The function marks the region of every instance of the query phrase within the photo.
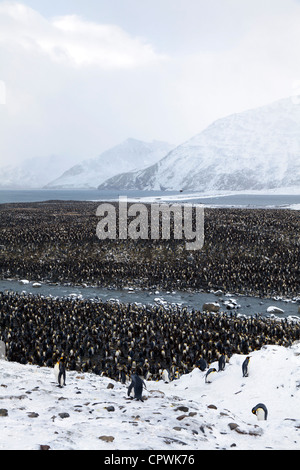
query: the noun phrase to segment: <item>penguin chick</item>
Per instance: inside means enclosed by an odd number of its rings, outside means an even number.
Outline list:
[[[209,368],[209,369],[206,374],[205,377],[205,383],[211,383],[212,375],[212,373],[216,372],[216,369],[214,368]]]
[[[247,356],[242,365],[242,369],[243,377],[248,377],[249,372],[249,368],[250,356]]]
[[[64,385],[66,385],[65,381],[66,379],[66,374],[64,362],[64,358],[62,356],[59,361],[55,364],[54,369],[54,374],[60,388]]]
[[[267,408],[263,403],[259,403],[254,407],[252,409],[252,413],[256,415],[258,420],[267,420],[268,412]]]
[[[128,388],[128,392],[127,394],[129,397],[132,389],[133,388],[134,390],[134,398],[143,402],[142,394],[143,388],[144,387],[146,388],[144,381],[141,379],[137,373],[135,373],[132,378],[132,380]]]

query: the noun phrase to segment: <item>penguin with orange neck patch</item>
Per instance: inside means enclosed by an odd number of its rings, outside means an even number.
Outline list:
[[[66,377],[65,362],[64,357],[61,357],[57,362],[54,367],[54,374],[60,388],[61,388],[66,385],[65,380],[66,382]]]

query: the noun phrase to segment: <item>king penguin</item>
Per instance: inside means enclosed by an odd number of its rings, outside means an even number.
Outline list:
[[[169,383],[170,382],[170,378],[169,373],[166,369],[164,369],[161,374],[161,376],[162,380],[166,383]]]
[[[225,370],[225,366],[226,362],[225,356],[224,354],[220,356],[218,361],[219,371],[223,371]]]
[[[142,394],[143,388],[144,387],[146,388],[144,381],[141,379],[137,373],[136,373],[132,376],[132,380],[128,388],[128,392],[127,395],[130,396],[131,390],[134,389],[134,398],[143,402]]]
[[[256,415],[258,420],[267,420],[268,412],[267,408],[266,407],[263,403],[260,403],[256,405],[256,406],[252,408],[252,413]]]
[[[211,383],[212,375],[213,373],[217,371],[215,368],[209,368],[209,369],[206,374],[205,377],[205,383]]]
[[[249,369],[250,356],[247,356],[242,365],[242,369],[243,377],[248,377],[249,372],[248,367]]]
[[[58,383],[59,387],[61,387],[64,385],[66,385],[65,381],[66,379],[66,374],[64,362],[64,358],[62,356],[59,361],[58,360],[54,367],[54,371],[55,377]]]
[[[200,358],[197,362],[196,360],[196,366],[199,367],[200,370],[204,372],[207,369],[208,365],[205,359],[204,358]]]

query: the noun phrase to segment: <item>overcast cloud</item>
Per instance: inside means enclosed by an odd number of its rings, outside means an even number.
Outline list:
[[[229,114],[265,104],[300,92],[300,2],[295,0],[162,0],[145,1],[141,0],[52,0],[30,0],[22,2],[0,2],[0,165],[11,164],[36,156],[59,155],[71,164],[92,157],[130,137],[148,141],[163,140],[177,145],[197,134],[214,120]]]

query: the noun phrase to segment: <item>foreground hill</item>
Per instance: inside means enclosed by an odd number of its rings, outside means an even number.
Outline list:
[[[61,389],[56,385],[52,369],[0,360],[0,417],[2,430],[0,449],[39,449],[41,445],[56,449],[154,450],[162,449],[169,450],[234,449],[300,449],[300,345],[296,344],[289,348],[278,346],[267,346],[251,354],[249,377],[243,379],[241,368],[245,355],[233,355],[224,371],[215,373],[213,383],[205,384],[204,373],[197,369],[170,383],[146,381],[145,402],[140,402],[127,397],[127,386],[108,378],[89,373],[67,372],[67,386]],[[259,421],[250,411],[258,402],[264,402],[269,412],[267,421]]]

